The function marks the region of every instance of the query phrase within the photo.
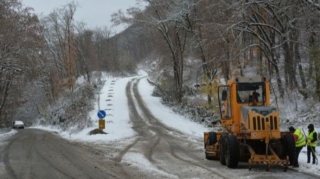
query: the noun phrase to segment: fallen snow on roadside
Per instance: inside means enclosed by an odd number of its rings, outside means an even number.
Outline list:
[[[8,137],[15,135],[17,132],[18,134],[18,130],[16,129],[12,129],[8,132],[4,132],[2,133],[1,131],[0,136],[0,142],[4,140]]]
[[[166,125],[182,132],[189,135],[190,139],[194,138],[194,137],[198,138],[202,138],[203,137],[203,133],[204,131],[208,131],[208,129],[201,124],[191,121],[180,115],[172,111],[172,109],[162,104],[160,99],[161,98],[152,96],[152,92],[154,87],[149,84],[146,78],[145,78],[141,80],[138,87],[140,94],[142,97],[147,107],[152,111],[153,115],[163,123]]]

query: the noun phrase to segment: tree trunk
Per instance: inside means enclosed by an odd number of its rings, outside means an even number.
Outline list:
[[[289,42],[287,42],[283,44],[284,53],[285,59],[285,80],[286,84],[289,88],[293,88],[294,86],[298,87],[298,85],[294,68],[294,61],[292,59],[290,47]],[[285,38],[284,40],[286,40]]]
[[[299,75],[300,75],[301,83],[303,88],[306,89],[307,85],[306,86],[306,81],[304,73],[302,68],[301,61],[301,57],[299,52],[299,48],[298,44],[295,44],[295,56],[298,63]]]
[[[7,79],[7,81],[5,83],[4,90],[2,96],[3,99],[1,100],[0,107],[0,120],[2,116],[2,112],[7,110],[5,108],[5,103],[6,105],[9,89],[10,89],[11,81]]]
[[[320,60],[318,59],[313,59],[314,61],[315,76],[316,78],[316,88],[315,90],[317,91],[315,91],[318,97],[318,100],[320,100]]]
[[[274,67],[276,74],[277,84],[281,99],[282,98],[284,97],[284,90],[282,84],[281,78],[278,66],[277,67],[277,62],[276,58],[273,58]]]

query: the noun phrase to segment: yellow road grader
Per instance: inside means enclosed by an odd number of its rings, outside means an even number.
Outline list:
[[[250,171],[254,164],[265,164],[267,172],[272,165],[282,165],[286,172],[291,160],[293,160],[295,153],[295,146],[293,136],[288,132],[281,132],[280,128],[279,109],[270,105],[270,88],[269,83],[265,77],[239,77],[230,79],[226,85],[219,85],[218,90],[219,112],[221,117],[220,122],[223,130],[204,132],[204,139],[205,155],[207,159],[215,159],[220,160],[220,163],[230,168],[236,168],[239,161],[247,161]]]

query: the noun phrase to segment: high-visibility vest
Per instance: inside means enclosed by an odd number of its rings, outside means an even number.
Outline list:
[[[303,134],[301,130],[300,129],[296,129],[294,133],[294,135],[297,135],[298,137],[298,138],[295,142],[295,146],[298,147],[305,146],[306,144],[306,142]]]
[[[317,132],[313,131],[312,132],[308,134],[307,139],[311,141],[312,139],[313,141],[313,137],[314,133],[315,133]],[[307,146],[316,147],[317,141],[312,142],[311,144],[307,144],[309,145]]]

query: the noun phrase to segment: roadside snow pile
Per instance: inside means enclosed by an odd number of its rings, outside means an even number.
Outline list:
[[[17,130],[9,128],[0,128],[0,146],[2,142],[3,143],[5,140],[14,135],[18,132]]]

